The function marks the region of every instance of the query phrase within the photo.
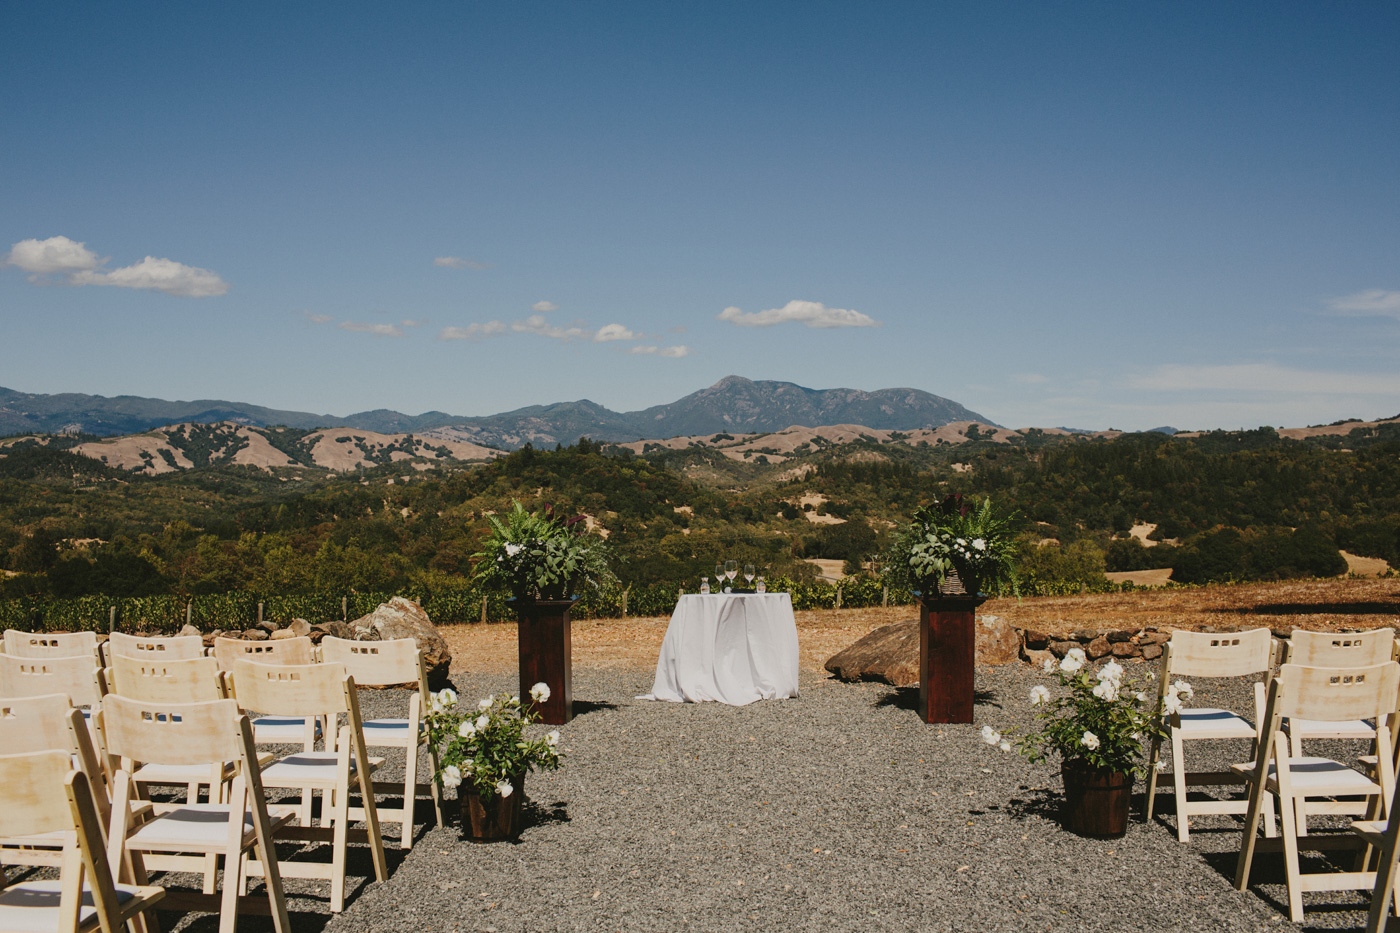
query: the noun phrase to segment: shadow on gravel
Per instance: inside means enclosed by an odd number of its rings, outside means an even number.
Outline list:
[[[567,803],[563,801],[557,801],[547,804],[527,798],[522,814],[523,828],[547,825],[557,823],[567,823],[572,821],[567,809]]]
[[[1033,788],[1027,785],[1022,785],[1018,788],[1024,795],[1009,798],[1003,808],[1004,812],[1013,820],[1022,821],[1033,818],[1055,821],[1059,819],[1063,797],[1061,792],[1047,788]]]
[[[897,687],[881,696],[876,702],[876,708],[893,707],[912,712],[918,713],[920,709],[919,702],[919,686]],[[977,690],[974,694],[974,704],[979,706],[987,705],[999,709],[1003,707],[995,690]]]
[[[1394,615],[1400,612],[1400,600],[1390,601],[1372,601],[1321,603],[1266,603],[1234,607],[1213,607],[1203,610],[1209,613],[1235,615],[1249,614],[1266,615],[1317,615],[1321,614],[1356,615]]]
[[[572,705],[575,718],[597,712],[615,710],[619,708],[618,704],[602,701],[574,700]]]

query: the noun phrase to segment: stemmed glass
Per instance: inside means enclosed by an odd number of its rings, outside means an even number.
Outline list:
[[[724,566],[722,562],[717,561],[715,567],[715,572],[716,588],[721,591],[723,590],[724,576]]]
[[[752,564],[744,564],[743,574],[749,587],[751,588],[755,574],[755,566]]]
[[[731,584],[737,574],[738,565],[736,560],[731,559],[724,562],[724,572]]]

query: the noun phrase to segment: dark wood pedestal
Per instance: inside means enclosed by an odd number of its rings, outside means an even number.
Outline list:
[[[920,621],[920,681],[919,712],[925,723],[972,723],[974,710],[975,609],[984,601],[984,597],[959,595],[926,597],[921,600]]]
[[[528,702],[530,688],[541,681],[549,687],[550,695],[548,700],[538,705],[544,723],[559,725],[569,722],[573,718],[572,699],[572,664],[570,611],[574,600],[517,600],[520,694],[522,703]]]

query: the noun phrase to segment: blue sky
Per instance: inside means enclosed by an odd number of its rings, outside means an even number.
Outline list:
[[[560,3],[90,4],[10,4],[0,74],[0,333],[0,385],[24,391],[219,398],[340,415],[375,408],[476,415],[583,397],[622,411],[667,402],[733,374],[824,388],[914,387],[954,399],[1007,426],[1240,428],[1400,414],[1400,85],[1394,68],[1400,13],[1396,3]]]

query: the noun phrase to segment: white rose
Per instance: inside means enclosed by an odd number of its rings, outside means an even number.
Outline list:
[[[1100,744],[1100,740],[1093,732],[1085,731],[1081,739],[1081,744],[1092,750],[1099,748]]]
[[[982,551],[986,551],[986,543],[984,539],[979,538],[973,540],[972,547],[977,550]]]
[[[1116,682],[1109,680],[1102,680],[1093,689],[1093,695],[1108,702],[1114,702],[1118,696],[1118,688]]]
[[[469,739],[476,733],[476,726],[469,720],[461,723],[458,728],[458,735],[462,738]]]
[[[441,776],[441,781],[443,786],[448,789],[454,789],[460,785],[462,780],[461,772],[459,768],[452,765],[447,765],[443,770]]]
[[[482,710],[488,709],[494,703],[494,694],[493,696],[489,696],[479,701],[478,708]]]
[[[456,705],[458,701],[457,694],[450,688],[444,688],[434,697],[443,708]]]
[[[1012,749],[1012,744],[1008,741],[1001,741],[999,748],[1004,752],[1010,752]]]
[[[502,798],[508,798],[513,793],[514,789],[512,785],[508,781],[502,780],[496,784],[496,789]]]
[[[1050,692],[1045,686],[1037,685],[1030,690],[1030,702],[1033,707],[1050,701]]]
[[[477,730],[485,730],[489,724],[490,720],[486,714],[481,714],[476,720],[475,724]]]
[[[1182,707],[1181,701],[1176,694],[1168,694],[1163,700],[1163,712],[1167,715],[1173,715],[1179,713]]]
[[[1120,683],[1124,674],[1124,668],[1115,661],[1110,660],[1099,672],[1098,677],[1099,681],[1111,681],[1116,684]]]
[[[989,726],[983,726],[981,730],[981,737],[983,741],[990,745],[996,745],[1000,743],[1002,739],[1000,733],[994,730]]]
[[[548,685],[543,682],[537,682],[529,691],[531,698],[537,703],[547,702],[551,695],[551,691]]]
[[[513,557],[520,552],[524,548],[520,545],[512,543],[506,543],[504,549],[507,555]]]
[[[556,746],[560,739],[560,731],[554,730],[546,734],[545,738],[546,742],[549,746]]]
[[[1059,667],[1060,671],[1071,674],[1075,673],[1081,669],[1085,663],[1084,657],[1082,653],[1076,654],[1079,649],[1072,649],[1060,662]]]
[[[1178,679],[1173,683],[1169,689],[1179,697],[1186,700],[1194,698],[1194,691],[1192,687],[1188,682]]]

